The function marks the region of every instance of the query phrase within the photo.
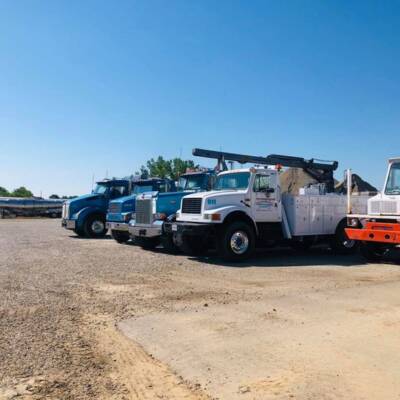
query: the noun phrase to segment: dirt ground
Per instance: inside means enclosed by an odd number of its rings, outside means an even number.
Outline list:
[[[229,399],[400,399],[400,268],[394,264],[366,265],[357,257],[337,257],[325,249],[316,249],[304,256],[289,250],[265,251],[247,263],[238,266],[222,265],[211,258],[198,259],[165,254],[161,251],[147,252],[131,245],[120,245],[110,239],[98,240],[79,239],[60,227],[60,220],[0,220],[0,399]]]

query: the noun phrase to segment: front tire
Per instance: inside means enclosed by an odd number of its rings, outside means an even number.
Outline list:
[[[359,246],[359,242],[349,239],[345,231],[347,227],[347,222],[348,221],[344,220],[339,223],[334,236],[332,239],[331,244],[333,251],[339,254],[346,255],[354,254],[357,250]]]
[[[121,244],[126,243],[129,241],[130,237],[128,232],[119,231],[115,230],[111,230],[111,235],[115,241],[116,241]]]
[[[163,235],[161,238],[161,243],[164,249],[169,253],[174,254],[178,253],[179,249],[174,243],[172,235],[163,234]]]
[[[361,247],[361,253],[365,259],[369,262],[375,263],[379,263],[382,262],[387,249],[378,243],[370,242],[362,242]]]
[[[218,254],[224,259],[230,261],[242,261],[250,257],[255,248],[255,234],[253,228],[245,222],[237,221],[222,227],[222,230],[217,240],[217,245]]]
[[[86,237],[93,238],[103,238],[106,234],[107,230],[106,225],[105,216],[101,214],[95,214],[87,217],[85,222],[84,225],[84,232],[86,236]]]

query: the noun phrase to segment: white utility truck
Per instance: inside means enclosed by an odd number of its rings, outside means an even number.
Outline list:
[[[347,235],[356,241],[361,242],[361,251],[367,260],[373,262],[379,262],[392,250],[400,247],[400,157],[390,159],[385,181],[384,190],[377,195],[369,199],[368,204],[368,210],[366,214],[360,214],[358,210],[352,203],[352,197],[349,196],[348,205],[348,223],[349,227],[346,231]],[[351,171],[348,171],[348,181],[351,181]]]
[[[276,155],[270,155],[266,157],[259,157],[198,149],[193,149],[193,155],[218,159],[218,165],[223,165],[225,170],[218,175],[213,191],[188,195],[182,199],[181,207],[176,216],[176,221],[167,223],[165,227],[166,233],[172,235],[175,244],[188,254],[199,254],[208,248],[215,247],[222,258],[229,260],[243,260],[250,256],[258,244],[262,246],[286,242],[297,248],[306,248],[323,239],[329,241],[334,249],[341,253],[351,253],[356,249],[357,243],[347,238],[345,231],[347,224],[346,216],[347,206],[347,196],[334,193],[334,184],[333,173],[337,168],[338,162],[322,162],[295,157]],[[315,178],[318,183],[301,189],[299,194],[282,193],[280,183],[280,171],[283,166],[302,168]],[[353,208],[361,212],[366,211],[368,196],[353,196]],[[241,163],[253,163],[259,166],[243,169],[227,170],[225,161],[235,161]]]

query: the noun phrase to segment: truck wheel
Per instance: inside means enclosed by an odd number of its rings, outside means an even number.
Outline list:
[[[378,243],[368,242],[362,242],[361,245],[360,250],[361,248],[361,253],[365,259],[369,262],[372,262],[377,263],[382,262],[382,261],[387,249]]]
[[[130,237],[128,232],[123,232],[115,230],[111,230],[111,235],[115,241],[116,241],[119,243],[125,243],[129,241]]]
[[[255,246],[255,234],[253,229],[245,222],[237,221],[239,222],[234,222],[222,228],[222,232],[219,236],[217,244],[217,249],[219,254],[223,259],[231,261],[241,261],[246,259],[253,253]]]
[[[178,253],[179,249],[174,243],[172,235],[163,234],[161,238],[161,243],[164,249],[169,253],[175,254]]]
[[[85,235],[85,233],[83,232],[84,231],[78,228],[77,228],[75,229],[74,230],[75,234],[80,237],[84,237]]]
[[[107,231],[106,227],[105,218],[103,215],[99,214],[93,214],[95,215],[90,215],[86,220],[84,224],[84,231],[86,236],[90,238],[100,238],[104,237]]]
[[[141,247],[146,250],[151,250],[157,247],[160,243],[160,241],[158,237],[156,238],[136,237],[135,238],[135,243]]]
[[[182,238],[182,242],[180,246],[181,250],[187,255],[192,256],[199,256],[205,253],[206,251],[206,247],[204,242],[201,237],[184,235]]]
[[[334,236],[331,241],[331,247],[336,253],[344,255],[353,254],[356,252],[359,246],[359,242],[349,239],[344,229],[347,228],[347,222],[344,220],[339,223]]]

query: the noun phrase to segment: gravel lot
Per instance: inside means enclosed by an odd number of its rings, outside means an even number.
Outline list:
[[[161,251],[147,252],[135,246],[121,245],[109,239],[99,240],[79,239],[60,227],[60,220],[0,220],[0,399],[208,399],[400,399],[400,335],[400,271],[397,265],[366,265],[357,257],[338,257],[323,249],[317,249],[307,255],[297,254],[290,250],[278,250],[261,253],[257,258],[241,266],[221,265],[210,259],[193,259],[165,254]]]

